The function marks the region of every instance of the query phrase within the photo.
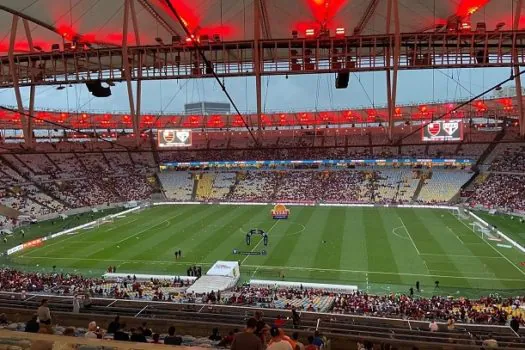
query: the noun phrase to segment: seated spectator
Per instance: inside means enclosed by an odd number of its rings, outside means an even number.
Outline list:
[[[283,335],[279,328],[273,326],[270,330],[271,339],[268,345],[267,350],[294,350],[291,345],[287,340],[283,339]]]
[[[222,338],[219,333],[219,329],[218,328],[214,328],[212,329],[212,333],[209,337],[209,340],[215,341],[219,341],[223,339]]]
[[[152,335],[152,343],[156,344],[160,344],[160,335],[157,333],[156,333]]]
[[[130,339],[130,341],[135,342],[140,342],[147,343],[147,340],[145,336],[144,335],[142,327],[138,327],[137,329],[132,329],[131,332],[132,333]]]
[[[40,305],[37,310],[38,319],[40,324],[44,324],[49,325],[51,324],[51,319],[50,310],[48,306],[48,301],[47,299],[43,299]]]
[[[489,334],[487,338],[487,339],[484,340],[482,344],[483,349],[499,348],[498,347],[498,341],[493,338],[492,334]]]
[[[308,340],[308,344],[305,346],[305,350],[319,350],[319,347],[314,344],[314,337],[310,335],[307,339]],[[358,346],[358,350],[362,350],[359,348]]]
[[[176,330],[174,326],[170,326],[168,330],[168,337],[167,335],[164,339],[164,344],[171,345],[181,345],[182,343],[182,338],[178,336],[174,335]]]
[[[97,327],[97,325],[95,321],[93,321],[89,323],[87,332],[85,333],[84,337],[86,338],[90,338],[95,339],[99,338],[99,327]]]
[[[118,316],[116,316],[114,320],[109,324],[107,331],[107,333],[113,334],[120,330],[121,325],[120,322],[120,317]]]
[[[145,322],[143,322],[142,325],[143,335],[146,337],[151,337],[152,335],[153,334],[151,329],[147,327],[147,323]]]
[[[39,327],[38,318],[37,314],[34,314],[32,318],[28,321],[26,323],[25,328],[25,332],[36,333],[39,331]]]
[[[124,331],[125,327],[124,323],[123,325],[122,323],[120,327],[117,331],[115,331],[113,339],[115,340],[122,341],[130,341],[130,337],[128,333],[129,332]]]

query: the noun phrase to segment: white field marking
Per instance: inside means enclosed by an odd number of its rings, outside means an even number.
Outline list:
[[[326,272],[360,273],[365,274],[385,275],[406,276],[412,276],[433,277],[457,279],[488,280],[486,281],[500,281],[523,282],[523,279],[490,278],[486,278],[463,276],[456,276],[412,273],[393,272],[358,270],[337,269],[315,268],[302,267],[284,266],[245,265],[243,267],[271,270],[281,270],[285,269],[292,270],[300,270]],[[176,262],[169,260],[130,260],[83,258],[61,257],[36,257],[17,256],[16,259],[22,259],[26,258],[31,259],[69,260],[82,261],[111,262],[120,262],[123,264],[131,264],[135,263],[148,264],[185,265],[199,264],[211,266],[216,262]]]
[[[460,236],[456,234],[451,228],[447,226],[447,229],[460,241],[463,245],[465,244],[463,240],[459,237]]]
[[[398,226],[400,227],[393,228],[392,231],[393,234],[398,237],[405,240],[409,240],[410,239],[406,236],[402,236],[397,233],[397,229],[398,230],[405,227],[402,226]],[[405,229],[406,231],[406,228]]]
[[[138,220],[136,217],[135,219],[134,219],[130,221],[125,221],[125,219],[122,219],[123,221],[116,225],[109,225],[111,226],[107,229],[103,231],[105,232],[108,232],[113,230],[117,228],[134,222]]]
[[[523,275],[525,276],[525,272],[518,266],[515,264],[497,249],[495,247],[485,240],[482,239],[482,241],[495,251],[510,264]],[[456,216],[456,219],[474,233],[473,229],[471,228],[466,224],[458,218]]]
[[[423,262],[428,273],[430,273],[430,270],[426,261],[423,259]]]
[[[420,254],[423,256],[430,256],[443,257],[443,258],[447,257],[451,257],[470,258],[485,258],[502,259],[502,257],[500,256],[483,256],[471,255],[451,254],[439,254],[425,253]]]
[[[260,244],[264,241],[264,239],[260,239],[258,243],[254,246],[250,252],[250,253],[255,251]],[[274,224],[272,226],[267,232],[268,233],[270,233],[280,220],[276,220]],[[249,255],[247,255],[241,262],[240,266],[242,266],[246,260],[251,256]],[[255,273],[257,270],[253,273],[255,274]]]
[[[402,219],[399,215],[398,217],[402,224],[402,226],[405,230],[416,251],[418,255],[421,255],[420,252],[415,243]]]
[[[115,244],[119,244],[132,238],[136,236],[149,230],[151,230],[155,227],[159,226],[164,223],[167,222],[168,224],[168,226],[162,228],[164,229],[168,227],[171,223],[170,224],[170,220],[176,218],[181,215],[183,214],[179,213],[177,215],[170,217],[167,219],[161,222],[149,227],[144,229],[129,236],[128,236],[125,238],[115,242]]]

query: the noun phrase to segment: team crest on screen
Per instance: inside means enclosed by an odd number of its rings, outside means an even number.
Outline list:
[[[189,135],[189,131],[177,131],[176,134],[177,139],[182,143],[186,143],[187,139],[188,140],[190,133]]]
[[[457,131],[459,127],[457,122],[447,122],[443,123],[443,128],[448,135],[452,135]]]
[[[174,142],[175,138],[175,134],[173,130],[164,130],[162,135],[165,142],[170,143]]]
[[[427,127],[428,132],[433,136],[437,136],[440,132],[441,131],[441,127],[440,123],[433,122],[435,123],[429,123]]]

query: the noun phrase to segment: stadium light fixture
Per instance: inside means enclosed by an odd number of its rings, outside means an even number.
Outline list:
[[[305,35],[305,36],[310,38],[315,36],[315,30],[311,28],[307,29],[306,28]]]
[[[340,28],[336,28],[335,34],[336,32],[336,37],[344,37],[345,35],[345,28],[343,27],[338,27]]]

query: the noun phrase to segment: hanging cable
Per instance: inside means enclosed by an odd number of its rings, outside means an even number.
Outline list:
[[[246,120],[238,108],[235,102],[227,90],[225,86],[217,74],[212,64],[208,59],[195,40],[191,40],[196,50],[204,62],[206,67],[211,73],[221,87],[222,90],[230,102],[234,109],[236,113],[240,118],[243,124],[249,133],[254,142],[256,146],[260,146],[260,144],[253,132],[251,130]],[[165,0],[165,2],[174,16],[176,17],[180,25],[188,37],[191,37],[192,34],[189,30],[171,2],[170,0]]]

